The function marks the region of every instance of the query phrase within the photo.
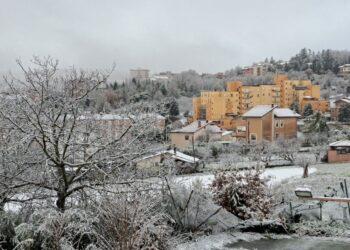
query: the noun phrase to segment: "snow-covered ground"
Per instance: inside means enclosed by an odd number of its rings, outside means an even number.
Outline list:
[[[282,181],[292,177],[302,177],[303,171],[304,170],[300,167],[281,167],[277,168],[270,168],[265,170],[262,176],[269,179],[267,183],[269,185],[275,185],[281,183]],[[198,179],[202,182],[205,187],[209,187],[212,182],[214,178],[214,174],[196,174],[192,175],[182,176],[177,177],[177,181],[187,186],[191,186],[192,182]],[[316,168],[310,168],[309,171],[310,174],[316,172]]]

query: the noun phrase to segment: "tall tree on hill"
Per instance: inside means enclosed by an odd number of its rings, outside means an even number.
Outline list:
[[[290,107],[289,108],[297,113],[301,112],[299,110],[299,103],[295,101],[290,105]]]
[[[345,104],[347,105],[344,105],[339,109],[339,113],[338,118],[340,122],[350,122],[350,104]]]
[[[306,117],[312,115],[314,113],[313,110],[312,106],[309,102],[306,106],[305,104],[303,115]]]

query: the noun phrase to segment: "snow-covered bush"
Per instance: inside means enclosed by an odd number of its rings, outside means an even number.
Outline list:
[[[167,183],[168,187],[165,193],[165,197],[166,207],[167,211],[171,217],[175,222],[175,228],[180,231],[186,232],[191,231],[195,231],[199,230],[202,225],[204,228],[205,220],[218,209],[218,207],[209,205],[214,205],[211,200],[203,186],[202,182],[198,179],[193,182],[190,186],[181,185],[181,183]]]
[[[215,178],[212,184],[213,198],[215,202],[241,219],[261,219],[266,218],[269,216],[272,204],[272,199],[268,194],[265,182],[261,177],[261,171],[255,170],[251,170],[249,171],[240,171],[220,172],[215,174]]]
[[[15,234],[14,228],[11,220],[9,216],[4,212],[0,212],[0,249],[12,249],[13,247],[12,241]]]
[[[172,232],[172,227],[169,226],[169,220],[163,210],[161,203],[161,197],[159,194],[155,195],[136,193],[128,193],[123,195],[105,197],[98,208],[99,214],[99,221],[95,226],[95,230],[97,237],[97,241],[96,246],[102,249],[118,249],[122,250],[141,249],[168,249],[168,241],[169,237]]]
[[[85,249],[90,244],[96,242],[96,238],[93,229],[93,225],[97,223],[97,220],[92,213],[87,212],[87,210],[73,209],[68,210],[63,213],[51,209],[47,210],[39,210],[33,213],[27,222],[19,225],[15,228],[16,235],[14,239],[17,249],[54,249]]]

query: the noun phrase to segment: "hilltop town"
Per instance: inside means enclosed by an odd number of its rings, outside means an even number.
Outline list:
[[[62,74],[56,70],[59,62],[49,57],[44,59],[34,58],[35,64],[27,70],[22,62],[18,62],[25,80],[12,75],[4,77],[6,86],[1,93],[1,150],[2,155],[0,207],[10,232],[5,240],[7,249],[26,242],[32,247],[35,241],[41,244],[58,244],[53,237],[46,238],[39,233],[45,222],[47,233],[58,226],[41,215],[42,211],[63,226],[67,223],[74,227],[91,227],[92,236],[76,243],[82,249],[84,244],[104,244],[104,238],[108,236],[108,244],[127,244],[128,237],[135,239],[137,245],[158,246],[158,249],[186,248],[196,243],[198,247],[212,237],[226,237],[222,242],[235,244],[241,239],[265,239],[271,237],[291,237],[289,235],[342,237],[344,241],[350,231],[348,210],[343,205],[348,198],[347,186],[350,157],[350,98],[342,91],[350,86],[348,64],[340,66],[338,73],[317,74],[308,70],[287,72],[270,67],[241,69],[239,75],[222,74],[200,75],[192,71],[175,74],[170,72],[150,76],[148,69],[131,70],[129,81],[120,83],[108,81],[111,71],[101,72],[77,71],[73,68]],[[121,215],[128,222],[134,213],[137,223],[132,232],[121,227]],[[84,219],[94,215],[98,211],[100,217],[92,224]],[[63,233],[68,237],[84,237],[74,230]],[[29,213],[29,219],[22,217],[20,213]],[[40,222],[32,222],[34,216],[40,217]],[[77,215],[81,216],[73,223],[71,218]],[[148,232],[139,236],[140,230]],[[20,223],[11,218],[20,218]],[[337,221],[331,226],[322,226]],[[240,234],[247,231],[253,234]],[[100,201],[103,207],[97,207]]]

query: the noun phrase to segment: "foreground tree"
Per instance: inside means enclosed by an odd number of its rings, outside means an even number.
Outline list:
[[[138,116],[130,116],[125,117],[126,122],[112,133],[107,133],[94,117],[86,115],[82,116],[84,105],[89,95],[98,88],[100,84],[105,83],[111,72],[89,72],[72,69],[58,72],[58,61],[51,58],[34,58],[33,62],[36,67],[26,69],[20,61],[17,62],[24,75],[23,79],[17,78],[11,75],[4,78],[9,88],[9,98],[3,99],[0,108],[0,116],[4,123],[5,129],[10,130],[14,136],[10,142],[10,148],[25,147],[17,158],[13,158],[14,164],[22,170],[12,180],[17,184],[30,186],[31,190],[21,196],[26,197],[33,192],[37,195],[55,198],[57,207],[60,211],[64,211],[67,205],[67,200],[78,194],[82,197],[86,196],[86,188],[94,189],[113,183],[131,181],[130,171],[126,170],[128,163],[146,152],[148,148],[146,144],[145,131],[150,128],[151,122]],[[72,204],[75,204],[82,199],[72,199]]]

